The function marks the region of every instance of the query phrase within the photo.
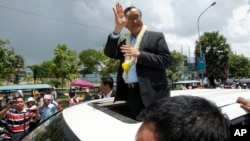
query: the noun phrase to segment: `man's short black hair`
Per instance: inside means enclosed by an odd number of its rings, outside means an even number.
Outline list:
[[[127,7],[124,11],[124,13],[125,17],[127,13],[132,9],[137,9],[139,12],[141,17],[142,15],[141,10],[137,8],[134,6],[131,6]]]
[[[70,98],[71,98],[75,97],[76,93],[74,89],[70,89],[68,93],[69,93]]]
[[[108,76],[103,76],[101,79],[101,83],[104,83],[102,84],[107,85],[108,84],[112,90],[112,87],[113,89],[114,83],[113,78],[111,76],[107,75]]]
[[[151,105],[143,111],[139,116],[145,123],[154,123],[157,133],[158,141],[169,141],[167,140],[176,141],[228,141],[230,138],[230,122],[227,116],[223,114],[219,108],[213,103],[204,98],[193,96],[174,96],[176,97],[166,98],[162,99]]]

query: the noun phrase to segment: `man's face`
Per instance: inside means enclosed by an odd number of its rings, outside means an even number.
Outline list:
[[[103,94],[107,94],[109,87],[109,85],[107,84],[105,85],[102,81],[100,84],[100,92]]]
[[[103,93],[104,92],[104,88],[105,86],[101,81],[100,86],[100,92]]]
[[[22,111],[24,107],[24,102],[23,98],[18,98],[17,97],[16,102],[14,105],[15,109],[18,111]]]
[[[128,22],[127,23],[126,28],[133,34],[131,35],[137,36],[141,30],[143,25],[142,18],[141,20],[141,15],[138,9],[133,8],[132,10],[131,8],[131,10],[127,12],[125,16]]]
[[[143,122],[143,123],[138,130],[136,137],[136,141],[157,141],[157,136],[154,124],[153,122]]]
[[[49,99],[44,98],[43,101],[44,101],[44,105],[47,105],[45,106],[50,105],[48,104],[52,101]]]

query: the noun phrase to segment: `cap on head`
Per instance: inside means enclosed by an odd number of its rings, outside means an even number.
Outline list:
[[[45,94],[44,97],[44,99],[47,99],[52,100],[52,96],[48,94]]]
[[[35,101],[35,99],[33,97],[29,97],[27,102],[33,101],[34,103]]]

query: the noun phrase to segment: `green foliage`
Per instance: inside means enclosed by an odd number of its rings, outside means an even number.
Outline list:
[[[56,66],[54,62],[51,60],[47,61],[42,62],[41,66],[43,73],[43,77],[48,78],[52,78],[56,75],[53,73],[53,69],[54,70]]]
[[[55,66],[54,62],[50,60],[50,61],[41,62],[43,63],[40,65],[36,65],[26,66],[29,68],[33,71],[33,76],[36,81],[37,78],[43,82],[47,80],[46,78],[54,78],[55,76],[53,71],[55,67]]]
[[[87,50],[81,51],[79,55],[79,60],[80,58],[79,65],[83,65],[86,73],[89,73],[98,72],[98,68],[100,70],[102,70],[104,66],[103,67],[103,62],[105,59],[104,53],[103,55],[100,51],[98,51],[93,49],[89,49]]]
[[[20,80],[19,74],[15,74],[15,78],[13,83],[16,84],[17,84],[21,81]]]
[[[178,52],[175,50],[171,52],[172,64],[171,68],[169,69],[172,70],[174,72],[178,72],[179,70],[183,69],[184,66],[185,56],[179,52]]]
[[[50,86],[53,86],[57,88],[61,87],[61,82],[57,80],[49,80],[51,81],[45,83],[52,85]]]
[[[43,76],[44,73],[43,68],[39,65],[31,65],[26,67],[30,68],[33,72],[33,75],[34,79],[38,78],[42,79],[44,75]]]
[[[54,75],[56,78],[60,78],[63,82],[65,80],[63,79],[72,80],[78,77],[78,67],[77,56],[76,52],[71,50],[67,48],[67,46],[63,44],[63,45],[58,44],[57,48],[53,50],[55,51],[54,52],[55,58],[54,56],[53,61],[55,65],[55,67],[53,67],[53,71]]]
[[[119,64],[119,60],[117,60],[106,57],[104,64],[106,67],[102,68],[104,69],[100,71],[100,74],[103,75],[116,74],[118,69]]]
[[[167,71],[168,78],[170,83],[173,84],[175,82],[180,80],[182,76],[182,73],[185,67],[184,68],[184,64],[185,56],[184,55],[174,50],[174,51],[171,52],[172,64],[171,68],[168,70]]]
[[[214,82],[211,80],[215,79],[219,79],[224,80],[229,76],[229,54],[231,53],[231,49],[229,45],[226,41],[226,39],[224,36],[220,35],[219,36],[219,32],[210,32],[212,33],[206,32],[201,36],[199,41],[196,41],[196,47],[195,54],[196,58],[199,57],[200,57],[200,52],[204,57],[205,55],[206,65],[206,75],[210,81],[210,82]],[[200,50],[200,46],[201,48],[201,53]]]
[[[244,55],[240,55],[230,54],[229,67],[230,65],[230,77],[237,78],[249,78],[250,76],[250,60],[246,57]]]
[[[14,49],[10,46],[10,41],[8,40],[4,40],[0,39],[0,78],[5,78],[10,74],[15,74],[18,70],[19,69],[24,67],[24,60],[22,56],[20,55],[15,54],[15,53]]]
[[[95,72],[99,73],[102,75],[106,75],[112,73],[116,73],[118,66],[118,61],[113,59],[111,59],[104,55],[103,51],[98,51],[93,49],[89,49],[87,50],[83,50],[79,55],[79,60],[80,58],[79,65],[85,66],[82,72],[82,74],[87,74]]]

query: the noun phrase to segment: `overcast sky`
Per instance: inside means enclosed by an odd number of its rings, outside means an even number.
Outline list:
[[[16,53],[22,55],[25,60],[25,65],[41,64],[43,61],[52,60],[54,51],[58,44],[66,44],[69,48],[78,52],[91,48],[100,50],[105,43],[108,35],[113,30],[114,24],[114,17],[112,9],[118,1],[125,7],[133,5],[141,9],[142,13],[142,17],[144,24],[148,26],[148,30],[160,31],[164,33],[166,40],[171,51],[176,50],[185,54],[193,56],[195,42],[198,38],[198,27],[197,23],[199,15],[210,5],[215,1],[211,0],[21,0],[0,0],[0,38],[4,40],[9,39]],[[250,0],[216,0],[216,5],[211,7],[201,16],[199,24],[200,26],[200,33],[217,31],[226,38],[232,49],[235,53],[244,55],[250,58]]]

